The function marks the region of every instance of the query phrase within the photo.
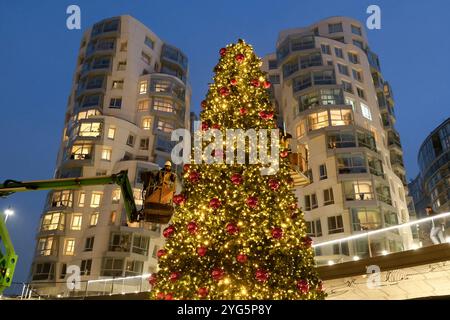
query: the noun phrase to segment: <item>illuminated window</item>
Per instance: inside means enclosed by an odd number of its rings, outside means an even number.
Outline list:
[[[372,117],[371,112],[368,106],[362,103],[359,105],[361,106],[361,110],[362,114],[366,119],[371,120],[372,120]]]
[[[153,101],[153,108],[155,111],[159,111],[171,113],[174,112],[174,106],[171,100],[162,98],[157,98],[155,97]]]
[[[123,89],[123,87],[124,81],[122,80],[117,80],[113,81],[112,85],[112,89]]]
[[[112,126],[110,126],[108,130],[108,138],[113,140],[115,136],[116,128]]]
[[[43,216],[41,226],[41,231],[54,230],[58,229],[58,227],[61,231],[64,226],[63,221],[65,219],[60,219],[63,217],[62,213],[58,212],[51,212],[53,213],[48,213]]]
[[[133,193],[136,205],[137,205],[141,206],[143,203],[142,193],[140,189],[133,189]]]
[[[93,208],[95,208],[99,207],[101,202],[103,193],[101,192],[93,192],[92,195],[91,200],[91,204],[89,205]]]
[[[142,94],[147,93],[148,87],[148,81],[146,80],[142,80],[141,82],[140,80],[139,87],[139,93]]]
[[[52,199],[51,206],[54,207],[72,207],[73,203],[73,192],[70,190],[63,190],[59,191],[54,191],[52,195]]]
[[[350,105],[352,106],[352,110],[355,111],[355,102],[354,100],[347,97],[345,99],[345,103],[346,105]]]
[[[332,109],[330,111],[331,125],[334,126],[350,125],[352,122],[352,115],[351,110],[345,109]]]
[[[96,226],[98,222],[99,213],[97,212],[93,213],[92,213],[90,217],[90,226],[93,227],[91,226]]]
[[[80,207],[84,207],[85,201],[85,194],[84,192],[80,192],[79,197],[78,206]]]
[[[305,121],[301,121],[297,127],[296,130],[297,138],[300,138],[304,136],[306,130],[305,129]]]
[[[151,118],[143,118],[142,121],[142,129],[146,130],[150,130],[151,128]]]
[[[52,254],[53,237],[43,237],[45,238],[40,238],[38,241],[37,250],[37,254],[41,256],[48,256]]]
[[[149,101],[148,99],[146,100],[142,100],[138,102],[138,105],[137,110],[140,111],[147,111],[149,108]]]
[[[344,181],[343,185],[345,197],[345,201],[353,201],[358,200],[356,201],[372,200],[374,199],[374,195],[372,187],[372,181]]]
[[[381,215],[379,209],[354,208],[351,208],[351,217],[353,229],[355,231],[362,231],[378,229],[382,227],[382,220]]]
[[[86,123],[81,123],[79,129],[79,136],[86,137],[96,137],[100,136],[101,132],[101,123],[99,122],[84,122]]]
[[[71,230],[81,230],[82,222],[82,215],[80,214],[73,214],[72,219],[71,226]]]
[[[94,109],[89,109],[91,110],[81,111],[79,112],[76,117],[76,120],[81,120],[89,118],[100,114],[100,112],[98,110]]]
[[[309,130],[316,130],[328,126],[328,112],[326,111],[322,111],[324,112],[315,113],[308,115],[308,118]]]
[[[111,161],[111,158],[112,150],[108,148],[103,148],[102,151],[101,158],[102,160]]]
[[[161,121],[158,121],[157,129],[160,131],[167,133],[171,133],[174,129],[173,125],[167,122],[163,121],[159,120]]]
[[[64,243],[64,255],[74,255],[75,245],[75,239],[66,239]]]
[[[91,159],[91,157],[92,145],[86,144],[84,145],[76,145],[72,146],[72,148],[70,158],[72,160],[84,160]]]
[[[110,218],[110,222],[111,224],[115,224],[117,217],[117,213],[116,211],[112,211],[111,214]]]
[[[119,203],[121,196],[121,190],[119,189],[114,189],[112,192],[112,203]]]
[[[171,82],[166,80],[161,80],[157,79],[159,80],[152,80],[151,86],[151,90],[155,92],[169,92],[171,88]]]

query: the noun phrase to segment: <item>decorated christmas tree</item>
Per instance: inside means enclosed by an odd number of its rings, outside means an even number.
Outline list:
[[[174,196],[175,212],[170,225],[163,232],[166,242],[165,247],[158,251],[159,271],[148,279],[153,286],[151,299],[322,299],[325,295],[315,269],[311,239],[307,236],[304,218],[292,190],[290,171],[288,161],[288,150],[281,147],[276,154],[280,166],[271,174],[261,174],[264,164],[258,163],[193,163],[183,165],[183,192]],[[277,129],[273,108],[269,98],[270,83],[260,69],[262,62],[255,54],[251,46],[240,40],[220,50],[220,60],[215,69],[214,82],[210,86],[206,99],[202,103],[201,132],[213,128],[225,134],[226,129]],[[224,157],[231,146],[223,141],[223,152],[213,151],[213,158]],[[249,145],[246,149],[246,160],[249,160]]]

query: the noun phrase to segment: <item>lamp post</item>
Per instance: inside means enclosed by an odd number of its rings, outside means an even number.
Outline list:
[[[4,221],[6,225],[6,222],[8,218],[10,215],[14,215],[14,211],[12,210],[10,206],[3,212],[5,213],[5,217]]]

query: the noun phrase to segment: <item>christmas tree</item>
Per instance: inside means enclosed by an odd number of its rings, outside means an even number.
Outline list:
[[[306,234],[305,220],[292,191],[287,148],[279,150],[279,169],[271,175],[261,175],[262,164],[230,164],[226,162],[207,164],[184,164],[183,191],[174,197],[175,212],[170,225],[164,229],[163,235],[167,238],[165,247],[158,251],[159,271],[148,279],[153,287],[151,299],[322,299],[325,295],[315,269],[311,240]],[[252,129],[276,129],[274,112],[267,89],[272,86],[260,69],[262,62],[255,54],[251,46],[240,40],[220,50],[220,60],[215,69],[214,83],[210,84],[206,100],[202,101],[201,130],[216,129],[222,132],[229,128]],[[225,152],[212,154],[215,158],[225,156]],[[224,150],[231,147],[224,142]],[[247,159],[249,150],[247,145]]]

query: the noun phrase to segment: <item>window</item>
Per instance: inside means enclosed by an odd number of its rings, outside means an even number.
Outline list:
[[[125,276],[136,276],[142,274],[143,268],[143,262],[141,261],[136,261],[132,260],[134,261],[127,261],[126,265]]]
[[[47,256],[52,255],[52,249],[54,237],[43,237],[43,238],[39,238],[37,248],[37,255],[43,256]]]
[[[276,74],[274,75],[269,75],[269,81],[273,84],[280,84],[280,75]]]
[[[78,207],[84,207],[85,201],[85,194],[84,192],[80,192],[79,194]]]
[[[340,215],[336,216],[328,217],[328,232],[329,234],[333,234],[340,233],[344,231],[343,224],[342,215]]]
[[[305,196],[305,210],[308,211],[313,209],[318,208],[317,198],[315,193],[313,193],[313,194]]]
[[[278,68],[277,64],[277,60],[269,60],[268,62],[269,66],[269,70],[273,70]]]
[[[350,105],[352,106],[352,110],[354,111],[356,110],[355,105],[355,101],[353,99],[346,97],[345,99],[345,103],[346,105]]]
[[[303,121],[305,120],[301,121],[299,125],[297,126],[296,130],[297,138],[299,138],[303,137],[306,131],[305,126],[305,121]]]
[[[309,130],[317,130],[328,126],[328,112],[326,111],[322,111],[324,112],[315,113],[308,115],[308,118]]]
[[[148,81],[146,80],[142,80],[141,82],[140,80],[139,87],[139,92],[140,94],[144,94],[147,93],[148,89]]]
[[[54,263],[39,263],[35,265],[35,266],[32,279],[36,281],[47,280],[53,280],[54,278]]]
[[[328,148],[332,149],[339,148],[349,148],[356,147],[355,136],[353,131],[340,131],[336,132],[329,132],[328,135]]]
[[[331,188],[327,189],[326,188],[323,192],[324,198],[324,203],[325,207],[327,205],[334,204],[334,200],[333,189]]]
[[[365,160],[364,156],[361,154],[338,154],[337,156],[338,170],[339,174],[347,174],[362,173],[366,173],[367,171]]]
[[[94,116],[99,115],[100,113],[98,110],[94,109],[89,109],[91,110],[82,111],[78,112],[78,113],[74,119],[75,120],[82,120],[87,119]]]
[[[107,137],[112,140],[114,140],[116,129],[115,127],[111,126],[110,126],[108,130],[108,132]]]
[[[157,252],[159,251],[160,247],[157,245],[156,244],[153,248],[152,256],[155,260],[157,257]]]
[[[173,125],[170,123],[163,121],[159,120],[157,126],[157,130],[167,133],[171,133],[174,129]]]
[[[147,111],[149,108],[149,100],[142,100],[138,102],[138,106],[137,109],[139,112],[143,111]]]
[[[95,237],[93,236],[91,237],[86,238],[85,244],[84,251],[92,251],[93,249]]]
[[[333,126],[337,126],[348,125],[352,124],[352,111],[348,109],[331,109],[330,111],[331,125]]]
[[[115,224],[117,217],[117,213],[116,211],[112,211],[110,217],[110,224]]]
[[[60,229],[58,230],[63,230],[64,226],[64,221],[63,214],[60,212],[51,212],[53,213],[48,213],[43,216],[41,224],[41,231],[55,230]]]
[[[63,190],[61,191],[55,191],[52,193],[51,206],[52,207],[72,207],[73,203],[73,192],[70,190]]]
[[[143,203],[142,193],[140,189],[133,189],[133,194],[135,201],[136,204],[138,205],[142,205]]]
[[[149,138],[144,138],[140,140],[140,145],[139,149],[142,150],[148,150],[149,148]]]
[[[124,81],[122,80],[117,80],[113,81],[112,85],[112,89],[123,89],[123,87]]]
[[[358,87],[357,88],[357,92],[359,97],[363,99],[365,99],[365,94],[364,90]]]
[[[339,63],[337,64],[339,72],[340,73],[344,75],[349,76],[349,71],[347,66],[345,65],[343,65]]]
[[[146,130],[150,130],[151,128],[151,118],[143,118],[142,121],[142,129]]]
[[[358,40],[353,40],[353,44],[363,50],[364,50],[364,46],[362,42]]]
[[[348,242],[341,242],[333,245],[333,254],[336,255],[344,255],[349,256],[349,251]]]
[[[351,83],[346,81],[342,81],[343,90],[346,92],[351,93],[353,94],[353,90],[352,85]]]
[[[372,186],[372,181],[360,180],[362,181],[344,181],[343,186],[345,198],[346,201],[358,201],[373,200],[374,196]]]
[[[99,137],[101,134],[101,128],[102,126],[100,122],[84,122],[80,124],[78,135],[82,137]]]
[[[343,32],[343,28],[342,23],[336,23],[332,24],[328,24],[328,29],[329,33],[332,33]]]
[[[371,149],[369,150],[377,151],[375,139],[374,134],[371,132],[369,132],[357,130],[357,135],[358,145],[361,147],[365,147]]]
[[[101,159],[107,161],[111,161],[111,156],[112,150],[109,148],[103,148],[102,150]]]
[[[89,260],[82,260],[81,262],[80,271],[80,275],[86,275],[86,276],[90,275],[91,271],[92,259],[87,259]]]
[[[310,211],[311,209],[311,202],[310,195],[305,195],[304,197],[305,207],[305,211]]]
[[[103,75],[101,76],[90,77],[87,81],[86,84],[86,89],[98,89],[103,87],[103,83],[105,78]]]
[[[362,73],[360,71],[353,69],[352,70],[353,78],[358,81],[361,82],[363,82],[362,77]]]
[[[335,47],[335,53],[336,57],[344,59],[343,58],[343,50],[340,48]]]
[[[311,76],[308,72],[308,74],[301,75],[293,79],[293,91],[294,93],[298,91],[303,90],[311,86],[312,82],[311,81]]]
[[[329,45],[322,44],[321,46],[321,50],[323,54],[326,54],[331,55],[331,50]]]
[[[153,100],[153,108],[156,112],[157,111],[172,113],[176,110],[174,110],[174,105],[171,100],[168,99],[155,97]]]
[[[147,54],[143,52],[141,54],[141,58],[146,64],[150,65],[151,63],[151,57]]]
[[[96,226],[98,222],[99,213],[97,212],[95,212],[91,214],[90,219],[90,227]]]
[[[112,189],[111,200],[112,198],[112,203],[115,204],[119,203],[120,202],[121,194],[121,190],[119,189],[114,189],[113,191]]]
[[[92,194],[90,207],[92,208],[96,208],[99,207],[101,202],[103,193],[101,192],[93,192]]]
[[[361,28],[359,26],[351,25],[351,30],[353,34],[361,36],[362,34]]]
[[[144,42],[148,47],[153,49],[154,45],[154,42],[150,37],[146,36]]]
[[[327,171],[326,164],[323,164],[319,166],[319,180],[322,180],[327,179]]]
[[[307,230],[307,234],[311,237],[318,237],[322,236],[322,232],[321,223],[320,219],[313,221],[306,221]]]
[[[64,255],[74,255],[75,245],[75,239],[65,239],[64,244]]]
[[[126,68],[127,62],[125,61],[120,61],[119,60],[117,69],[118,71],[122,70],[126,70]]]
[[[371,112],[368,106],[362,103],[359,105],[361,106],[361,110],[362,114],[366,119],[371,120],[372,120],[372,117]]]
[[[102,105],[102,103],[101,96],[98,94],[94,94],[92,95],[88,95],[84,96],[82,104],[82,107],[89,107]]]
[[[110,106],[108,107],[113,108],[115,108],[120,109],[121,107],[122,102],[122,98],[111,98],[110,102]]]
[[[354,64],[358,64],[359,63],[359,59],[357,54],[356,53],[348,52],[348,58],[350,62]]]
[[[120,51],[122,52],[126,52],[127,50],[127,42],[123,42],[122,44],[121,42]]]
[[[124,259],[112,258],[104,258],[101,272],[101,276],[110,277],[115,277],[122,276],[123,274]]]
[[[60,279],[64,279],[66,275],[67,271],[67,264],[63,263],[62,265],[61,263],[61,268]]]
[[[111,233],[111,236],[108,250],[110,251],[121,252],[129,252],[130,250],[131,243],[130,242],[130,234],[124,233]]]
[[[71,226],[71,230],[81,230],[82,222],[82,214],[73,214],[72,217]]]
[[[149,241],[149,237],[142,236],[138,235],[134,235],[133,240],[132,248],[132,252],[135,253],[147,256],[148,255]]]
[[[130,134],[127,139],[127,140],[126,144],[131,147],[135,146],[134,145],[134,139],[135,139],[134,135],[132,135]]]
[[[334,71],[330,70],[324,70],[326,71],[314,72],[313,75],[314,84],[317,85],[326,85],[335,84],[336,82],[335,78]]]
[[[353,231],[362,231],[378,229],[382,227],[382,223],[381,216],[379,209],[354,208],[350,208],[352,223]]]

